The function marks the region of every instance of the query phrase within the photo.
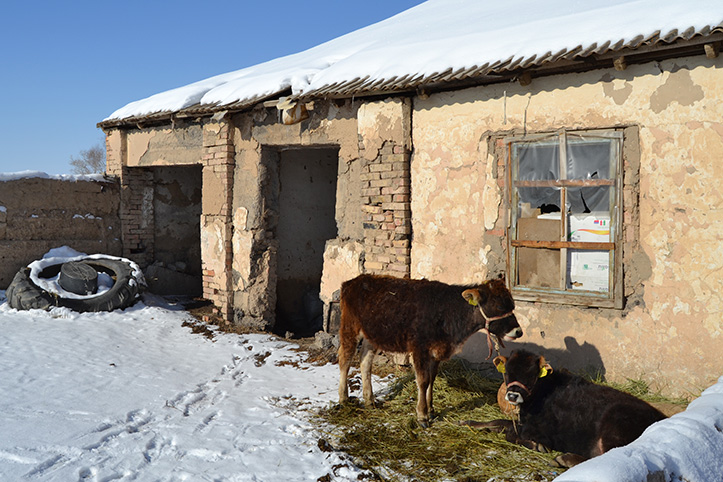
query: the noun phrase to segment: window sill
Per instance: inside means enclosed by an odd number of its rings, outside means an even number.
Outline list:
[[[515,287],[511,288],[512,297],[517,301],[545,303],[588,307],[595,308],[603,308],[622,309],[623,305],[622,300],[616,300],[608,293],[600,293],[585,291],[574,292],[551,289],[535,288]]]

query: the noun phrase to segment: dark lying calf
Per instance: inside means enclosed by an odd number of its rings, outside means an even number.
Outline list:
[[[561,466],[570,467],[619,446],[626,445],[639,437],[648,426],[664,418],[664,414],[647,403],[631,395],[606,386],[598,385],[563,370],[554,372],[542,357],[523,350],[513,352],[508,360],[501,356],[495,358],[494,362],[498,370],[503,373],[507,384],[506,400],[519,407],[520,419],[516,425],[510,420],[496,420],[489,422],[462,422],[476,428],[504,432],[508,441],[539,451],[555,450],[565,453],[555,459]]]

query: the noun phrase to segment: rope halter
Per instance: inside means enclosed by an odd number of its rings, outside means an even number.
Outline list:
[[[490,322],[502,319],[514,314],[514,310],[511,311],[499,316],[493,317],[488,317],[480,307],[480,311],[482,315],[485,320],[485,329],[486,333],[489,352],[486,360],[490,359],[493,353],[493,341],[494,343],[494,348],[498,355],[500,354],[499,346],[505,347],[503,343],[497,335],[492,336],[490,329]]]

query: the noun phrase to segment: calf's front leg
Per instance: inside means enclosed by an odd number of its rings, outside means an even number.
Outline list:
[[[472,420],[462,421],[458,424],[465,426],[468,426],[475,429],[480,430],[487,430],[499,433],[506,433],[514,430],[514,423],[510,420],[499,419],[487,422],[474,421]]]
[[[544,453],[550,452],[547,447],[535,441],[523,438],[518,434],[517,427],[511,420],[499,419],[487,422],[469,421],[460,421],[460,425],[468,426],[475,429],[482,430],[487,430],[500,433],[504,433],[508,442],[524,446],[529,449]]]
[[[430,366],[431,361],[427,353],[414,352],[413,355],[413,360],[415,372],[415,376],[418,390],[418,399],[416,411],[418,423],[424,428],[429,427],[429,413],[428,396],[431,400],[431,394],[432,386],[430,378],[431,373]]]
[[[375,402],[372,385],[372,369],[375,350],[371,344],[365,338],[362,342],[360,368],[362,380],[362,392],[364,401],[367,406],[374,406]]]

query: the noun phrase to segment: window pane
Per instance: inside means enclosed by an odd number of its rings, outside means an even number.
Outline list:
[[[609,213],[611,210],[611,197],[613,190],[610,186],[598,186],[600,187],[578,188],[567,188],[567,194],[566,203],[568,208],[568,212],[573,213]]]
[[[558,179],[559,175],[559,147],[556,140],[555,143],[537,141],[539,142],[522,142],[514,144],[513,156],[517,161],[517,180],[551,180]]]
[[[552,249],[542,249],[521,247],[517,249],[518,263],[518,284],[522,286],[537,288],[561,288],[560,269],[560,250]]]
[[[517,217],[536,217],[541,214],[560,212],[561,199],[560,194],[561,190],[559,188],[541,187],[525,187],[516,189],[519,201]]]
[[[568,138],[567,149],[567,179],[610,179],[614,177],[614,164],[611,160],[613,141],[609,139],[598,139]]]
[[[610,251],[578,250],[570,249],[568,253],[568,277],[567,289],[601,292],[609,292]],[[568,223],[570,232],[569,237],[570,241],[581,242],[610,242],[610,217],[608,212],[581,214],[570,214]]]

